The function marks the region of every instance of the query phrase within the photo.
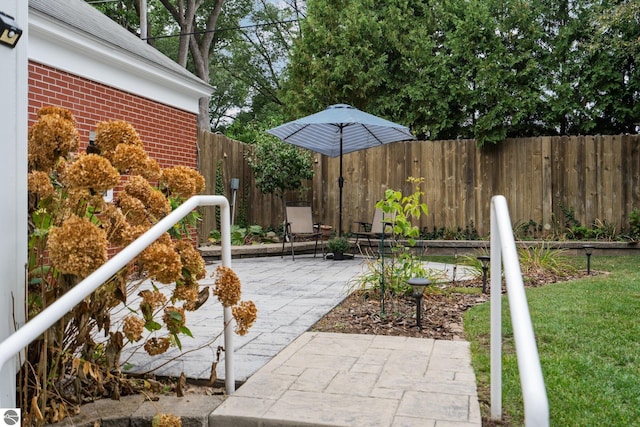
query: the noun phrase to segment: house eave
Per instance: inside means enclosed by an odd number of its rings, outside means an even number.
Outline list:
[[[146,59],[135,56],[126,50],[109,44],[32,9],[29,15],[29,41],[28,54],[30,60],[82,77],[195,114],[199,113],[198,100],[203,97],[209,97],[213,90],[211,86],[194,76],[176,72]]]

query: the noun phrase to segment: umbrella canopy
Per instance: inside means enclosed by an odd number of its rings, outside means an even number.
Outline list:
[[[390,143],[415,139],[408,128],[357,109],[347,104],[335,104],[322,111],[287,123],[266,131],[284,141],[331,157],[340,157],[340,174],[338,182],[340,191],[339,222],[338,234],[342,234],[342,193],[344,181],[342,170],[342,155],[348,153]]]

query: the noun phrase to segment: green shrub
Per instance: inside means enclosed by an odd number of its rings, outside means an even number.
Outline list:
[[[328,252],[334,253],[345,253],[352,247],[348,239],[344,237],[336,237],[327,241],[326,247]]]
[[[549,273],[555,278],[568,278],[576,273],[576,269],[565,254],[567,252],[563,249],[558,249],[550,248],[548,244],[545,243],[529,247],[519,248],[518,255],[524,280],[530,282],[539,278],[544,279],[545,273]]]
[[[631,236],[636,239],[640,238],[640,209],[636,209],[631,212],[629,220],[631,232]]]
[[[382,209],[385,214],[385,218],[389,219],[393,236],[389,241],[392,246],[389,256],[380,257],[367,264],[368,270],[355,282],[362,290],[382,285],[383,291],[393,296],[406,294],[410,289],[406,282],[410,277],[428,277],[428,272],[424,267],[420,256],[415,256],[413,249],[416,243],[416,238],[420,237],[420,231],[418,227],[413,225],[412,220],[419,219],[422,214],[427,214],[428,210],[426,205],[419,200],[425,194],[419,189],[423,179],[410,177],[407,181],[416,184],[415,191],[411,195],[405,196],[399,191],[388,189],[385,193],[385,198],[376,204],[376,207]]]

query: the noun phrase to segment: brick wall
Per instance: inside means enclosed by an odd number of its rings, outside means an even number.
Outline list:
[[[50,105],[60,106],[71,111],[78,124],[82,149],[88,144],[89,132],[93,130],[98,122],[106,120],[124,120],[130,123],[138,132],[149,155],[158,161],[161,168],[179,165],[197,168],[197,115],[187,112],[83,78],[43,65],[29,61],[29,126],[35,122],[37,111],[42,107]]]

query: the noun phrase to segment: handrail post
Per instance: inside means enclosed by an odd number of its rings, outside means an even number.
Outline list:
[[[490,267],[491,271],[490,278],[490,347],[491,381],[490,392],[491,396],[490,409],[490,414],[492,419],[500,420],[502,413],[502,318],[501,314],[502,286],[502,261],[499,231],[497,224],[497,220],[494,206],[493,199],[491,203],[490,220],[491,221],[490,228],[491,232],[490,239]]]
[[[225,360],[225,391],[229,395],[235,392],[235,379],[233,357],[234,352],[233,343],[233,333],[234,329],[233,324],[234,321],[231,307],[223,307],[224,336]],[[221,251],[221,256],[222,266],[231,268],[231,234],[230,229],[231,225],[229,205],[227,201],[227,209],[221,209],[221,240],[222,246]]]
[[[549,412],[548,401],[527,300],[506,200],[503,196],[494,196],[491,201],[491,370],[491,417],[497,419],[501,419],[502,405],[502,368],[501,295],[502,267],[504,270],[512,324],[525,413],[525,426],[549,427]]]
[[[221,206],[221,221],[222,265],[231,268],[230,210],[228,201],[224,196],[216,195],[201,195],[191,197],[104,264],[67,292],[48,307],[0,343],[0,372],[6,363],[38,337],[85,298],[93,292],[132,260],[148,246],[198,206]],[[231,309],[224,309],[225,345],[226,390],[229,394],[235,392],[235,382],[233,370],[232,316]],[[0,407],[16,407],[15,392],[0,394]]]

